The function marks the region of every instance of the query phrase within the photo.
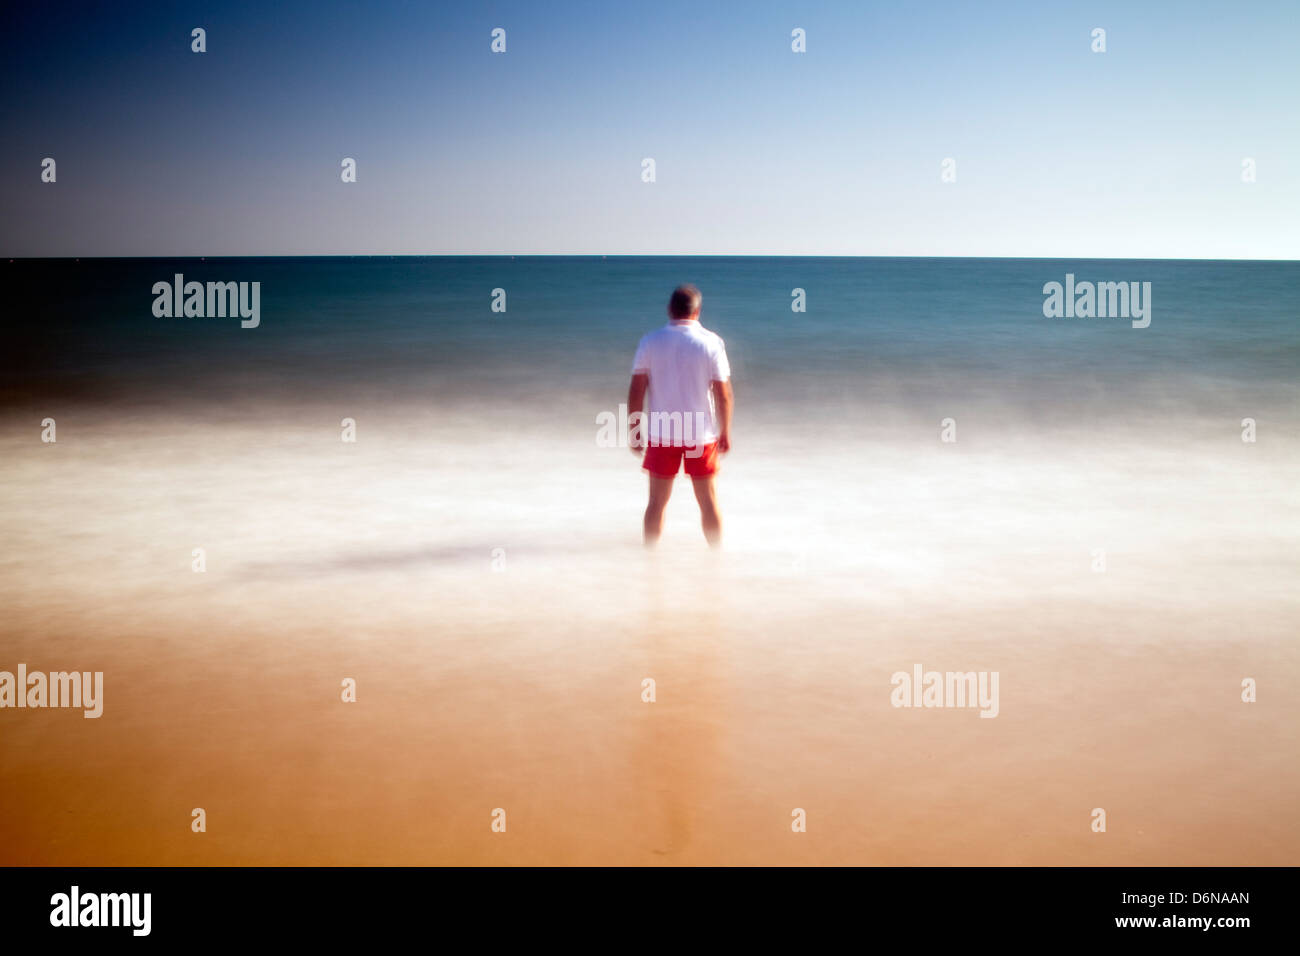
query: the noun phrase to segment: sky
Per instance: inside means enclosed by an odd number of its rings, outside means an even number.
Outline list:
[[[1296,259],[1300,246],[1300,2],[1271,2],[764,2],[373,2],[349,3],[7,4],[0,18],[0,255],[13,256],[134,256],[474,254],[864,255]],[[190,50],[195,27],[206,30],[206,53]],[[491,51],[493,29],[505,29],[506,52]],[[343,159],[356,160],[356,182],[342,182]],[[806,53],[790,49],[795,28],[806,31]],[[1106,30],[1106,52],[1093,52],[1093,29]],[[55,159],[55,183],[41,181],[45,158]],[[655,182],[642,181],[646,158],[654,160]],[[1245,160],[1253,161],[1255,182],[1242,182]]]

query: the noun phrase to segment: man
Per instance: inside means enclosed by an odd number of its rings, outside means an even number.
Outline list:
[[[694,285],[682,285],[673,292],[668,305],[669,323],[643,337],[636,351],[628,397],[629,445],[637,456],[645,448],[643,468],[649,473],[649,499],[644,518],[644,541],[652,547],[661,535],[664,511],[676,475],[683,463],[701,510],[702,527],[709,545],[717,547],[721,538],[721,523],[714,482],[721,454],[729,451],[733,402],[728,361],[722,339],[699,323],[702,295]],[[648,399],[648,416],[642,416]]]

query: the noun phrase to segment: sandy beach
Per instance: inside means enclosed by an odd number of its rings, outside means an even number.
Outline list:
[[[515,431],[482,430],[473,416],[395,403],[353,409],[310,401],[165,409],[62,407],[56,444],[41,443],[37,408],[10,408],[0,428],[0,508],[6,516],[0,585],[0,669],[104,671],[103,717],[56,709],[0,711],[0,854],[6,864],[112,865],[217,864],[1294,864],[1300,853],[1293,817],[1300,786],[1294,757],[1300,725],[1294,441],[1242,442],[1231,421],[1146,426],[1009,431],[965,417],[957,444],[941,444],[935,424],[827,425],[796,461],[776,453],[798,437],[759,409],[742,422],[720,486],[728,526],[724,552],[706,552],[686,487],[678,488],[660,550],[647,555],[637,540],[644,479],[627,450],[599,448],[581,421],[549,443],[538,470],[540,411],[512,407]],[[1000,674],[999,714],[891,706],[891,674],[923,668]],[[339,420],[357,418],[357,443],[340,442]],[[1258,701],[1242,702],[1242,679],[1258,679]],[[192,809],[206,810],[207,832],[191,833]],[[1107,810],[1107,832],[1091,831],[1093,808]],[[807,812],[807,833],[791,833],[794,809]],[[343,679],[356,680],[356,703],[341,701]],[[494,809],[506,810],[506,833],[491,830]],[[204,548],[206,571],[193,572],[193,548]],[[643,679],[655,680],[655,702],[642,701]]]

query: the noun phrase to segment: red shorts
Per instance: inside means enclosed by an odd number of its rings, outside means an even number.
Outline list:
[[[689,446],[651,445],[647,447],[642,467],[656,477],[674,478],[684,462],[686,475],[693,477],[707,477],[717,474],[719,459],[716,442],[711,442],[701,446],[695,445]]]

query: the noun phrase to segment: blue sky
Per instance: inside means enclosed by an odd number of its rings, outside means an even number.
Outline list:
[[[0,252],[12,256],[506,253],[927,255],[1300,258],[1300,3],[1009,3],[576,3],[550,3],[175,3],[146,10],[118,4],[9,5],[0,22],[4,98],[0,165]],[[207,53],[189,51],[193,27],[207,29]],[[357,159],[358,182],[340,182],[342,158]],[[507,53],[489,50],[494,27],[507,30]],[[57,161],[57,183],[39,181],[44,157]],[[1090,50],[1093,28],[1106,29],[1107,52]],[[795,26],[807,33],[807,53],[790,51]],[[956,182],[940,182],[943,159],[956,160]],[[640,180],[645,156],[656,162],[656,183]],[[1241,182],[1242,159],[1256,163],[1257,182]]]

